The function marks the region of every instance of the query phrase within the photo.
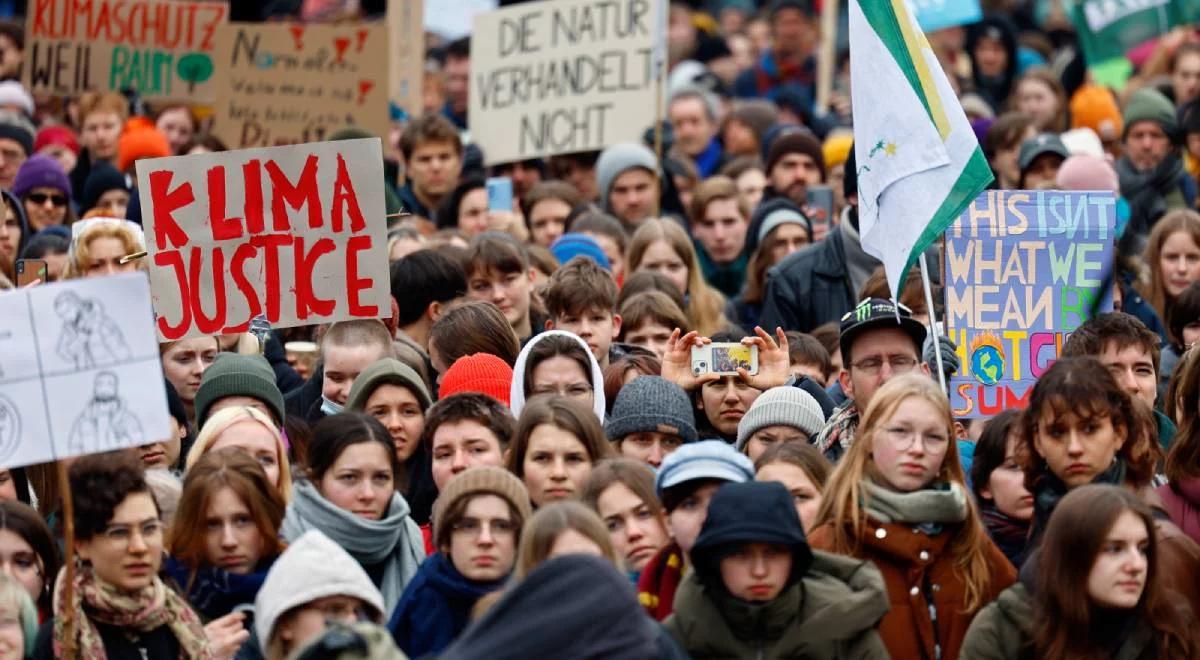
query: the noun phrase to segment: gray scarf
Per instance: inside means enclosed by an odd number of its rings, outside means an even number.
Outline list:
[[[842,232],[842,243],[846,261],[847,271],[855,297],[874,271],[881,263],[877,258],[865,252],[861,244],[861,239],[859,234],[847,217],[839,226]]]
[[[388,618],[400,598],[404,589],[425,557],[423,539],[420,529],[409,515],[410,507],[402,495],[394,493],[385,516],[382,520],[367,520],[338,507],[323,497],[310,482],[302,480],[296,483],[281,529],[282,536],[290,543],[310,529],[319,530],[343,548],[362,566],[374,566],[386,561],[380,587]]]
[[[879,486],[869,479],[864,479],[862,484],[867,495],[864,510],[874,519],[883,523],[931,524],[956,523],[965,521],[967,513],[967,504],[965,492],[962,486],[953,482],[907,493],[902,493]]]

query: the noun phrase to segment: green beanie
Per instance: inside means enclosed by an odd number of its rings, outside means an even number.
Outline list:
[[[424,412],[432,405],[432,400],[424,382],[417,372],[407,365],[393,358],[383,358],[371,364],[354,379],[345,408],[349,410],[363,410],[371,393],[382,384],[393,384],[408,388],[416,396]]]
[[[1123,117],[1124,121],[1124,129],[1122,140],[1126,137],[1134,123],[1141,121],[1151,121],[1159,124],[1173,142],[1178,132],[1178,121],[1174,106],[1169,99],[1156,89],[1145,87],[1134,92],[1126,104]]]
[[[258,355],[243,355],[231,353],[219,353],[211,366],[204,371],[199,388],[194,399],[197,427],[202,428],[213,404],[224,398],[234,396],[245,396],[262,401],[271,411],[278,423],[282,426],[285,418],[284,398],[276,383],[274,371],[266,359]]]

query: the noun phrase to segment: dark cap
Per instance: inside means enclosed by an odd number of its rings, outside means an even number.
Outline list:
[[[913,340],[919,355],[927,333],[923,325],[911,317],[911,311],[905,306],[886,299],[878,298],[863,299],[854,309],[844,315],[841,320],[839,344],[841,349],[844,363],[849,364],[853,341],[867,331],[884,328],[898,328],[908,334]]]
[[[1035,159],[1044,154],[1053,154],[1061,156],[1065,160],[1070,154],[1058,134],[1050,133],[1043,133],[1023,141],[1020,147],[1018,161],[1020,171],[1023,173],[1028,169]]]
[[[790,8],[796,9],[808,16],[814,16],[815,13],[812,0],[773,0],[770,4],[769,16],[773,19],[779,11]]]

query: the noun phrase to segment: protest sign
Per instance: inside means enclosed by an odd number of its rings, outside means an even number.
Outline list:
[[[214,133],[232,148],[286,145],[322,141],[342,127],[356,126],[380,137],[388,135],[388,95],[387,26],[378,23],[341,26],[323,25],[237,23],[224,26],[217,34],[218,61],[214,82],[217,93]]]
[[[246,332],[252,318],[264,314],[273,327],[286,327],[360,318],[378,318],[390,314],[390,285],[387,260],[383,165],[380,139],[372,138],[141,160],[136,167],[149,255],[151,285],[159,338],[165,341],[197,336]]]
[[[977,22],[983,17],[979,0],[907,0],[923,31],[930,32],[946,28]]]
[[[149,283],[144,273],[129,273],[110,277],[81,279],[23,289],[0,296],[0,467],[7,468],[47,462],[73,456],[138,446],[170,438],[171,432],[161,365],[153,324]]]
[[[1166,33],[1175,26],[1185,24],[1195,11],[1195,0],[1078,0],[1071,10],[1071,16],[1088,64],[1094,65],[1109,59],[1123,57],[1128,50],[1150,39]]]
[[[1104,312],[1113,309],[1109,277],[1113,266],[1115,198],[1111,193],[1040,191],[988,191],[980,195],[945,234],[945,307],[947,335],[955,342],[962,367],[951,381],[951,405],[957,418],[991,417],[1004,409],[1025,407],[1033,384],[1059,355],[1067,335],[1088,319],[1094,308]]]
[[[23,82],[29,89],[57,95],[75,95],[87,91],[135,89],[143,98],[176,99],[204,103],[214,100],[214,53],[218,28],[228,23],[229,3],[164,0],[33,0],[27,15]]]
[[[472,36],[468,124],[473,141],[480,146],[489,165],[556,154],[600,149],[621,141],[640,141],[642,133],[654,123],[654,84],[651,62],[653,7],[652,0],[542,0],[476,15]]]
[[[418,2],[391,2],[387,11],[389,58],[389,96],[392,102],[411,116],[419,116],[422,112],[422,88],[424,75],[425,53],[423,14],[423,5]]]

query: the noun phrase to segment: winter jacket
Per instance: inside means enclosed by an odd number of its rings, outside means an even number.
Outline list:
[[[1156,489],[1156,493],[1161,499],[1164,509],[1172,521],[1189,537],[1200,544],[1200,478],[1188,478],[1177,484],[1166,484]]]
[[[133,629],[98,623],[95,626],[102,640],[108,660],[144,660],[148,658],[180,658],[180,644],[166,623],[146,633],[131,635]],[[46,620],[40,627],[31,658],[38,660],[51,660],[57,657],[53,649],[53,640],[54,618]]]
[[[950,546],[962,525],[946,524],[940,533],[930,535],[904,523],[879,523],[868,516],[858,541],[860,551],[854,556],[873,561],[883,574],[891,606],[879,625],[879,633],[893,658],[915,659],[939,657],[943,660],[956,659],[971,620],[978,610],[963,612],[965,586],[958,575],[957,558],[950,553]],[[1017,572],[1000,551],[988,541],[987,560],[991,581],[981,603],[987,604],[1016,581]],[[814,549],[829,550],[832,544],[833,521],[812,530],[808,540]]]
[[[440,552],[427,558],[408,585],[394,611],[388,626],[399,648],[413,658],[440,652],[454,640],[469,624],[473,607],[480,597],[503,586],[503,581],[480,582],[467,579],[455,567],[450,558]]]
[[[855,293],[850,285],[841,226],[832,229],[822,241],[806,247],[784,259],[770,270],[759,325],[766,328],[782,327],[786,330],[808,332],[825,323],[838,320],[855,306]]]
[[[664,623],[695,660],[710,658],[812,659],[889,658],[888,653],[875,627],[887,611],[883,580],[877,569],[867,562],[817,551],[812,564],[800,583],[787,589],[769,603],[756,606],[726,596],[719,605],[693,572],[685,578],[675,598],[675,613]]]

